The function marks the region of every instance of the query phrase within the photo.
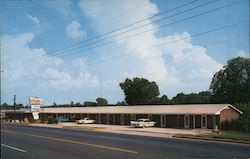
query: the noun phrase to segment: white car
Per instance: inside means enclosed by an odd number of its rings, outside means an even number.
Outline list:
[[[83,118],[85,119],[76,120],[76,123],[81,124],[90,124],[95,123],[95,120],[94,120],[87,118]]]
[[[156,122],[152,121],[151,121],[148,119],[139,119],[136,121],[131,121],[131,126],[138,127],[144,127],[142,128],[147,127],[151,127],[155,126]]]

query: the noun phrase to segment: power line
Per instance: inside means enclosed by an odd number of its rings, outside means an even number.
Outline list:
[[[116,29],[102,34],[96,36],[91,38],[84,41],[85,43],[91,41],[92,41],[101,37],[104,36],[111,34],[118,31],[135,25],[142,22],[146,21],[150,19],[152,19],[160,15],[162,15],[180,8],[187,6],[196,2],[200,0],[193,0],[193,1],[186,3],[165,11],[146,18],[135,22],[122,27]],[[64,47],[60,49],[55,50],[47,53],[47,55],[50,55],[56,52],[58,52],[75,46],[82,45],[82,42],[81,42],[79,43],[78,43]]]
[[[192,16],[178,20],[174,22],[162,25],[158,27],[151,29],[141,32],[140,32],[136,34],[134,34],[130,36],[123,37],[119,39],[114,40],[106,43],[103,43],[103,44],[88,48],[84,50],[81,51],[85,51],[97,48],[97,47],[101,47],[115,42],[118,40],[128,39],[129,38],[143,34],[147,32],[148,32],[158,29],[169,26],[170,25],[171,25],[184,21],[206,14],[219,10],[224,8],[229,7],[233,5],[237,4],[245,0],[242,0],[237,2],[232,3],[219,7],[217,7],[217,8],[206,11]],[[60,56],[66,56],[78,53],[80,52],[73,52],[75,53],[67,54],[63,54]]]
[[[170,55],[165,54],[160,56],[155,56],[143,59],[139,59],[132,62],[131,61],[127,63],[126,62],[126,66],[134,65],[135,62],[139,63],[140,62],[144,62],[145,59],[150,60],[163,57],[168,56]],[[119,66],[115,66],[117,67],[112,67],[113,69],[112,70],[108,69],[104,69],[107,70],[102,72],[103,74],[109,72],[116,71],[114,70],[119,70]],[[219,42],[217,43],[211,43],[207,45],[203,46],[204,47],[215,45],[223,42]],[[105,68],[109,68],[111,67],[107,67]],[[94,71],[97,72],[99,71]],[[226,42],[225,40],[224,42]]]
[[[49,54],[50,55],[56,56],[57,55],[64,55],[66,53],[67,55],[69,51],[77,50],[78,49],[83,47],[90,46],[97,43],[102,42],[104,42],[117,36],[130,32],[134,31],[154,23],[159,22],[172,17],[188,12],[193,10],[204,6],[215,2],[219,0],[214,0],[209,2],[208,2],[204,4],[197,6],[181,12],[165,17],[159,19],[155,21],[153,21],[149,23],[145,24],[141,26],[139,26],[135,28],[121,32],[120,33],[111,35],[102,39],[100,39],[90,43],[83,44],[79,46],[75,47],[70,50],[63,50],[62,52],[58,52],[53,54]],[[46,54],[41,57],[48,55],[48,54]]]
[[[155,45],[152,47],[148,47],[149,49],[159,47],[165,45],[163,46],[170,44],[185,40],[189,38],[193,38],[204,35],[214,32],[215,32],[229,28],[245,23],[249,22],[249,20],[245,20],[247,21],[244,21],[228,25],[227,25],[220,27],[215,28],[210,30],[195,34],[189,37],[186,37],[175,40],[170,41]],[[97,62],[92,63],[87,65],[83,65],[74,67],[72,67],[66,70],[71,70],[76,68],[89,66],[100,63],[111,60],[126,56],[129,54],[123,54],[121,55],[115,56],[111,58],[97,61]],[[220,41],[212,43],[212,44],[210,43],[209,45],[212,45],[220,43],[225,42],[225,39],[224,41]],[[205,44],[207,45],[209,44]],[[159,57],[161,57],[160,55]]]

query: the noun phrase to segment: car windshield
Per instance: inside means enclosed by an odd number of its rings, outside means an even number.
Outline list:
[[[143,122],[145,120],[142,119],[140,119],[136,121],[140,122]]]

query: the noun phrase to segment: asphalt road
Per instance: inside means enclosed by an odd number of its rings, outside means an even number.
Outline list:
[[[131,135],[117,134],[80,130],[62,129],[26,126],[22,125],[6,124],[1,124],[1,158],[4,159],[176,159],[174,158],[183,159],[207,158],[218,159],[250,159],[250,146],[237,145],[233,144],[216,143],[200,141],[196,141],[177,139],[171,139],[151,137],[135,136]]]

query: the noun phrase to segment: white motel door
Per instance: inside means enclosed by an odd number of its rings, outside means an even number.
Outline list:
[[[161,127],[166,127],[166,115],[161,115]]]

